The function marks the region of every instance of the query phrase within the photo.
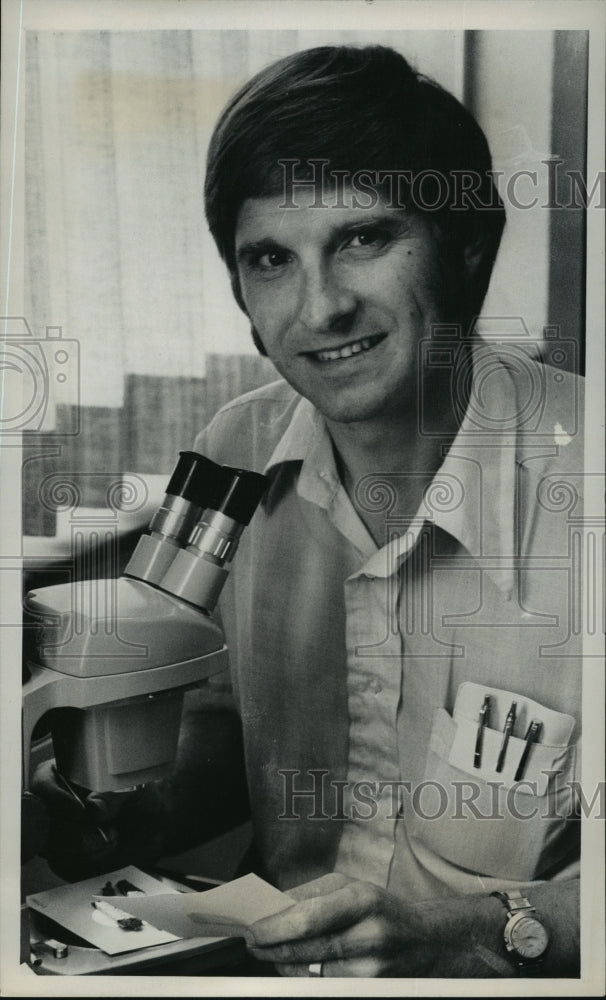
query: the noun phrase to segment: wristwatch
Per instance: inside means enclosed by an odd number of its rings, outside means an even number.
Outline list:
[[[501,900],[507,908],[508,918],[504,928],[504,940],[507,951],[515,958],[519,971],[526,973],[537,972],[549,944],[549,934],[530,901],[518,890],[502,892],[496,891],[491,894]]]

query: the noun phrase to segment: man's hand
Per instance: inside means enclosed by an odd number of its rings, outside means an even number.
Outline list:
[[[250,928],[249,948],[257,959],[273,961],[282,975],[309,976],[310,963],[323,963],[321,975],[336,977],[468,976],[485,977],[512,974],[512,965],[498,955],[498,944],[503,922],[498,902],[488,897],[456,897],[410,907],[376,885],[334,873],[289,891],[298,903],[282,913],[256,922]],[[485,942],[494,943],[494,954],[480,942],[480,930]],[[492,920],[495,929],[485,928]]]
[[[66,880],[75,881],[131,864],[140,866],[153,863],[163,856],[183,851],[234,827],[248,818],[249,812],[240,723],[233,711],[192,708],[184,712],[178,755],[174,771],[163,780],[152,782],[134,791],[89,793],[73,788],[56,772],[52,761],[37,767],[30,789],[45,805],[50,819],[50,835],[43,853],[55,873]]]
[[[247,934],[247,943],[255,958],[275,962],[281,975],[309,976],[311,963],[322,963],[323,977],[414,977],[463,978],[518,977],[518,969],[505,952],[503,937],[505,913],[501,902],[488,894],[438,898],[411,906],[373,884],[334,873],[288,891],[296,904],[281,913],[253,923]],[[573,879],[540,883],[528,888],[527,895],[547,925],[551,940],[541,967],[541,976],[579,976],[579,879]]]
[[[48,761],[37,768],[32,781],[31,790],[43,803],[49,816],[49,835],[42,853],[47,859],[51,868],[59,877],[72,881],[104,872],[120,866],[128,860],[125,855],[131,852],[133,845],[126,846],[119,835],[118,826],[124,814],[133,807],[133,800],[138,797],[138,792],[96,794],[92,793],[80,798],[78,793],[57,771],[53,761]]]

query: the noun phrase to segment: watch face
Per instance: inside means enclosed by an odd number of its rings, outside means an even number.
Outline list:
[[[540,957],[546,949],[548,942],[548,936],[545,927],[536,919],[526,915],[512,927],[510,933],[511,944],[515,950],[522,958],[531,959]]]

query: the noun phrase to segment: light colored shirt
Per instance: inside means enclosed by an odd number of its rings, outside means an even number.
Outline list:
[[[581,379],[527,359],[513,364],[479,343],[469,404],[457,435],[417,510],[405,525],[390,515],[399,477],[420,475],[423,469],[370,477],[358,484],[357,500],[385,516],[385,544],[377,547],[338,478],[331,440],[321,415],[283,381],[230,402],[196,440],[195,449],[222,463],[266,472],[271,484],[242,541],[219,605],[230,655],[233,695],[242,720],[255,840],[266,877],[283,890],[334,870],[376,883],[408,901],[515,886],[574,872],[578,852],[578,820],[572,817],[580,735],[581,673],[577,595],[582,528],[581,487],[583,469]],[[501,770],[496,770],[505,719],[513,701],[517,717]],[[518,782],[516,777],[531,720],[542,724]],[[491,709],[477,758],[478,713],[488,695]]]

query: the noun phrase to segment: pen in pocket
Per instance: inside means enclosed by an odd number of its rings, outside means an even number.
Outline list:
[[[503,732],[503,736],[500,750],[496,766],[496,771],[501,772],[503,768],[508,744],[511,735],[515,724],[517,703],[513,701],[507,714]]]
[[[538,735],[542,725],[540,721],[535,719],[531,721],[525,736],[525,745],[514,777],[514,781],[518,781],[522,778],[528,758],[532,744],[537,741]]]
[[[474,767],[479,768],[481,764],[482,749],[484,728],[488,725],[491,701],[490,696],[487,695],[479,712],[478,726],[474,754]]]

